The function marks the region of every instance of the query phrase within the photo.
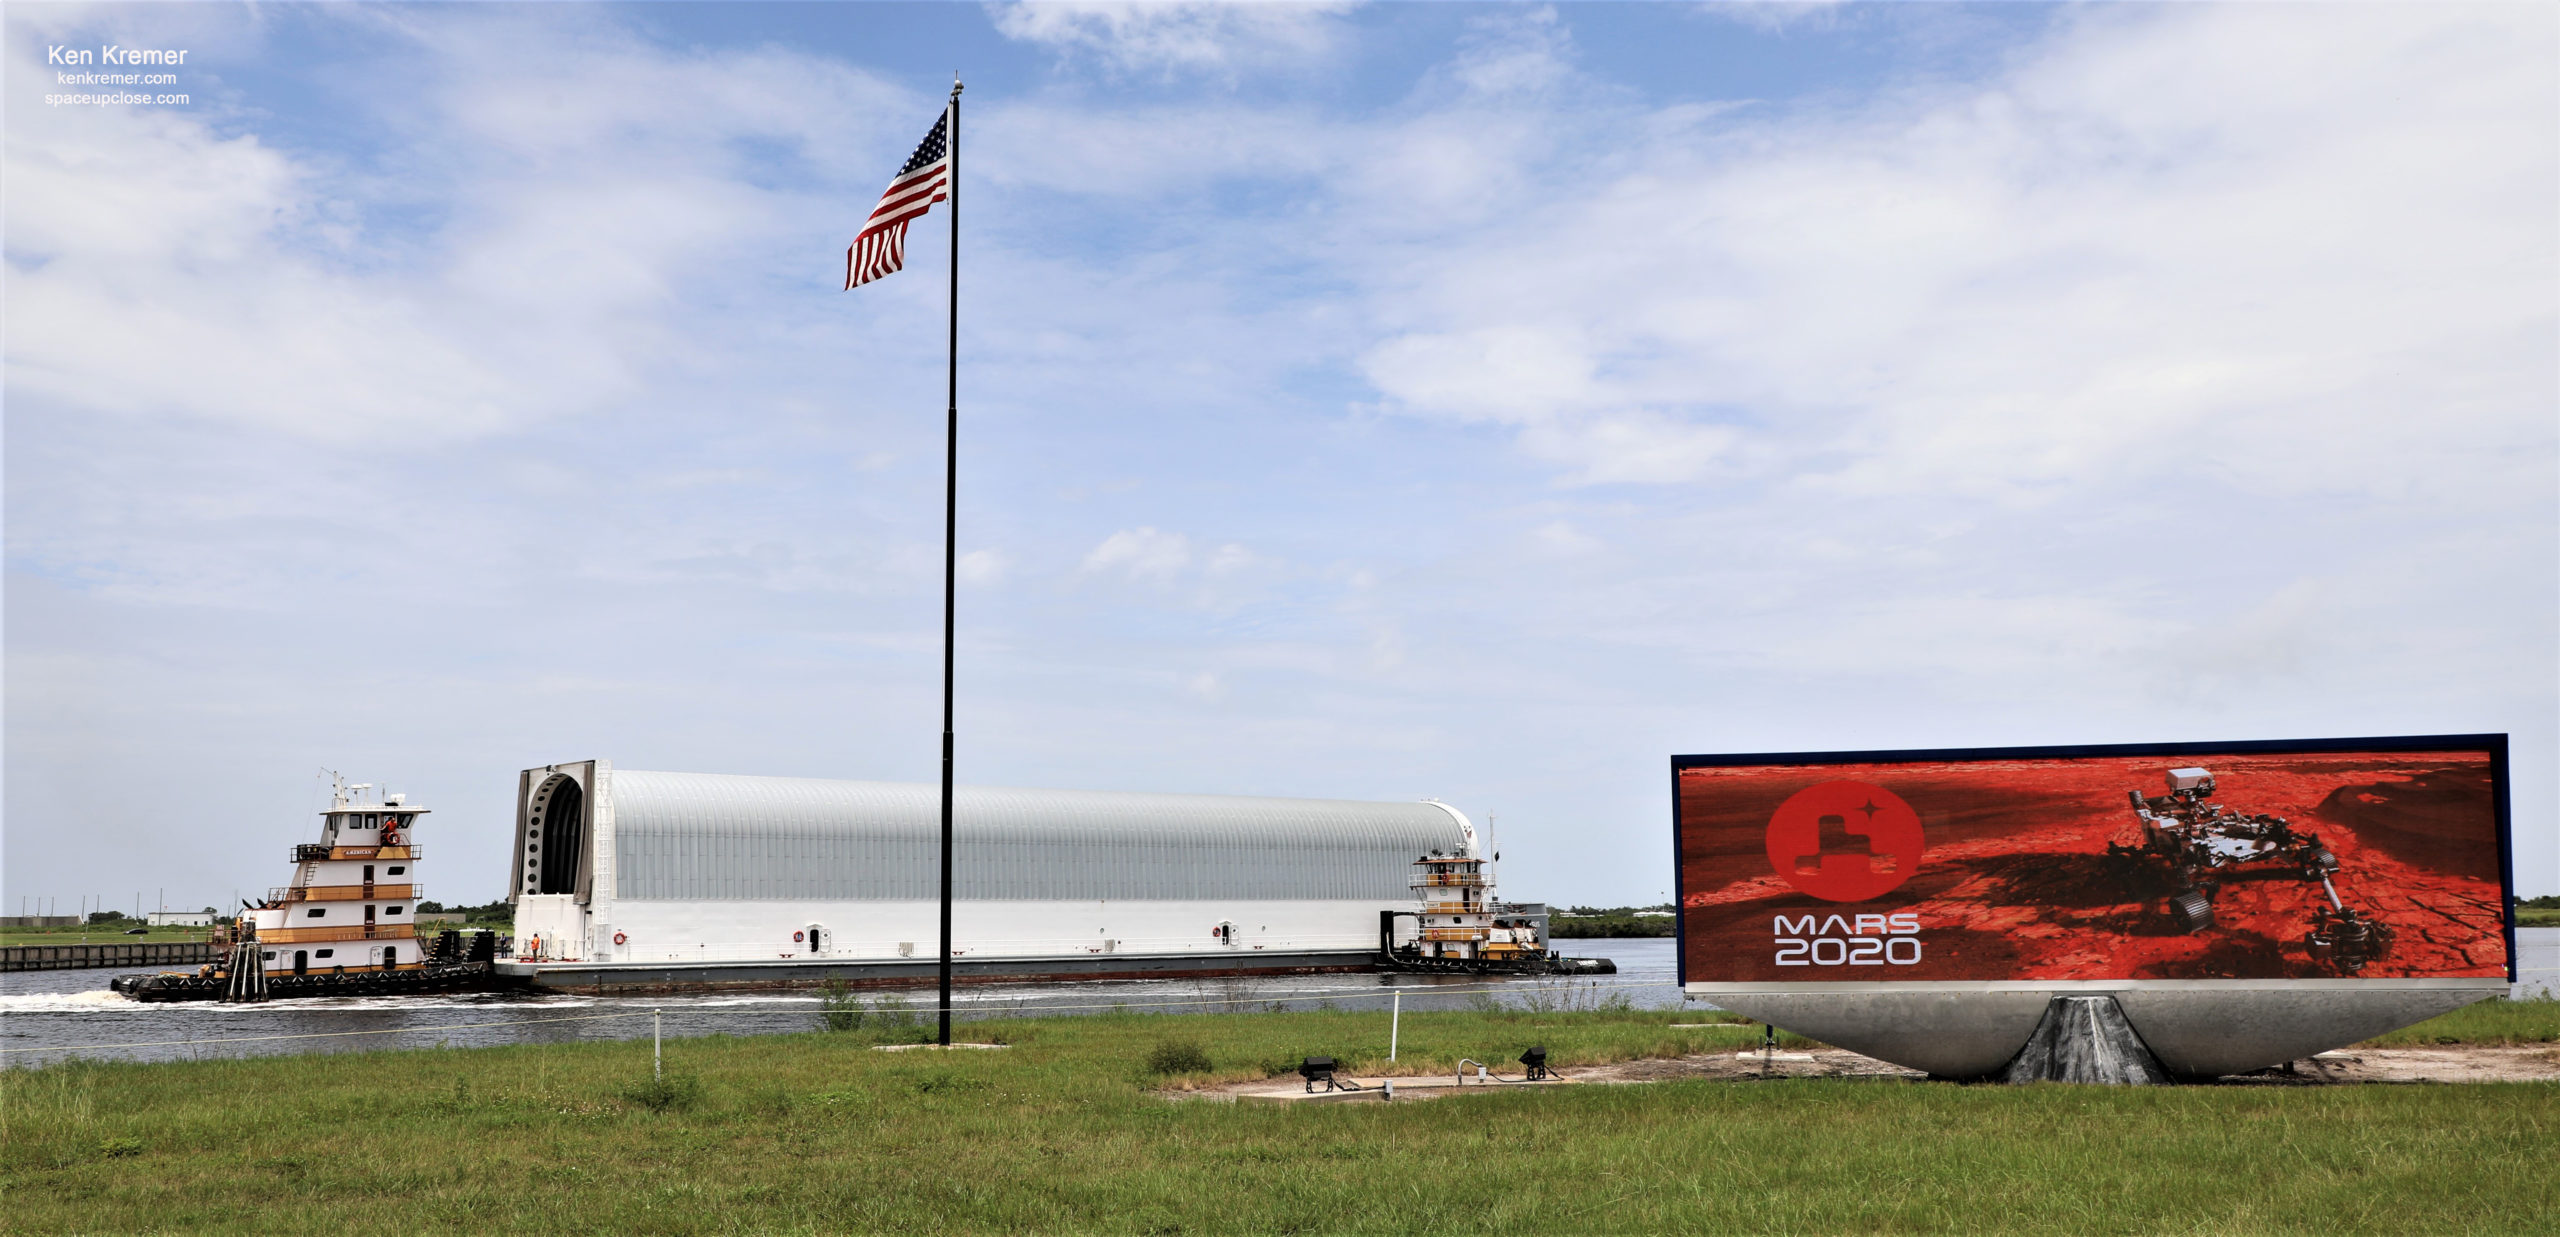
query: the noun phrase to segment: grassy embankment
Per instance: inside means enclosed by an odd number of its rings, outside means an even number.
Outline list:
[[[1269,1107],[1166,1101],[1165,1086],[1265,1076],[1317,1051],[1372,1069],[1384,1053],[1379,1015],[1308,1012],[1203,1016],[1106,1016],[972,1024],[1014,1045],[1001,1053],[871,1052],[862,1033],[669,1041],[670,1085],[649,1088],[646,1040],[155,1065],[73,1063],[0,1075],[0,1230],[607,1231],[1633,1232],[2007,1230],[2066,1232],[2549,1232],[2560,1228],[2560,1180],[2551,1172],[2560,1088],[2535,1084],[2326,1088],[2011,1088],[1852,1081],[1692,1082],[1487,1093],[1423,1103]],[[1561,1066],[1745,1045],[1757,1027],[1667,1028],[1704,1017],[1661,1011],[1407,1014],[1403,1066],[1446,1070],[1462,1055],[1507,1062],[1530,1042],[1548,1045]],[[2542,1002],[2452,1014],[2416,1035],[2560,1036],[2560,1007]],[[1167,1044],[1195,1045],[1210,1068],[1169,1079],[1144,1064]]]

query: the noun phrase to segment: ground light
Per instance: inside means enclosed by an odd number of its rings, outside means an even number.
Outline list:
[[[1541,1046],[1531,1046],[1517,1059],[1526,1069],[1526,1080],[1533,1081],[1545,1079],[1552,1077],[1547,1065],[1548,1055],[1547,1049]]]
[[[1360,1084],[1336,1078],[1337,1061],[1329,1056],[1310,1056],[1303,1059],[1299,1071],[1305,1082],[1305,1090],[1311,1093],[1316,1091],[1320,1082],[1326,1091],[1344,1090],[1355,1091],[1363,1089]]]

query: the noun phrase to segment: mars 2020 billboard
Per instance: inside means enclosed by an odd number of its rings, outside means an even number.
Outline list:
[[[2504,735],[2229,744],[1674,758],[1683,982],[1709,986],[1896,981],[1981,982],[2511,978]]]

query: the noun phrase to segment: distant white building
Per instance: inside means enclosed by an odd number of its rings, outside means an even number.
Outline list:
[[[212,911],[156,911],[148,913],[146,920],[149,926],[212,926],[216,917]]]

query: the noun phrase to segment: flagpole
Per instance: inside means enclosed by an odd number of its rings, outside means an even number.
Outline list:
[[[956,74],[948,106],[949,183],[947,201],[951,227],[947,391],[946,535],[943,642],[943,717],[940,786],[940,870],[938,1042],[947,1047],[951,1042],[952,996],[952,924],[954,855],[953,804],[953,722],[954,618],[956,591],[957,383],[957,306],[959,291],[958,262],[959,249],[958,192],[959,105],[962,86]]]

